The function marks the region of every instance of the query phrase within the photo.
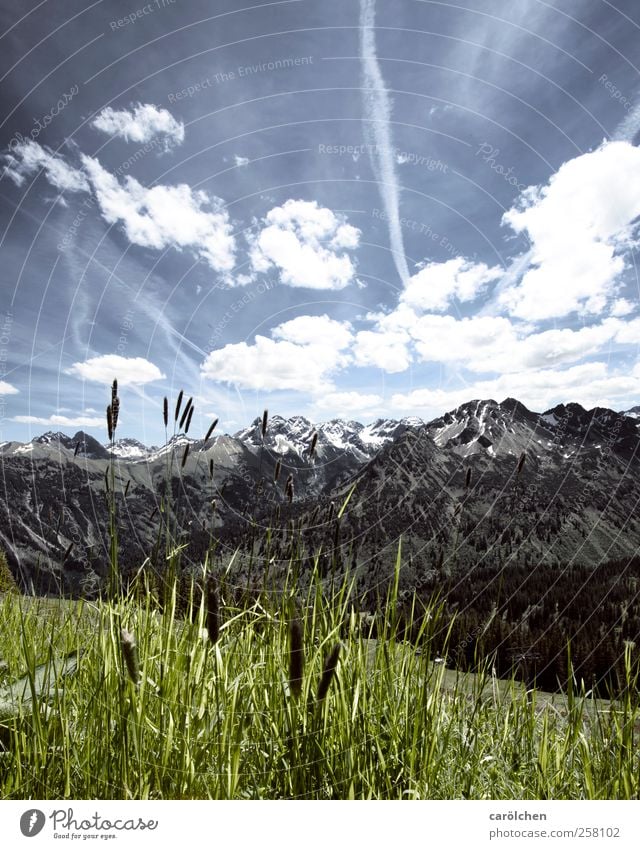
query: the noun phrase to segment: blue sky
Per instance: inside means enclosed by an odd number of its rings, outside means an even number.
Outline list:
[[[224,430],[235,431],[263,411],[314,419],[435,416],[469,399],[516,397],[537,411],[567,401],[625,409],[640,402],[638,281],[635,263],[640,196],[640,77],[636,60],[640,15],[633,3],[472,0],[455,4],[425,0],[291,0],[261,4],[168,0],[79,3],[0,3],[1,171],[0,438],[24,440],[46,429],[87,430],[102,439],[109,384],[118,377],[122,402],[120,435],[162,442],[162,399],[184,389],[196,399],[195,432],[217,415]]]

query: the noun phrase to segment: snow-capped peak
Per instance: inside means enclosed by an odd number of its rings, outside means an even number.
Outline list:
[[[116,441],[112,447],[108,445],[105,447],[112,452],[115,456],[119,458],[133,461],[147,458],[152,452],[158,449],[150,449],[142,443],[135,439],[129,438],[124,438]]]

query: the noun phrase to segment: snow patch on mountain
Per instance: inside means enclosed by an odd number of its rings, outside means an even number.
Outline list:
[[[124,438],[115,442],[113,446],[108,445],[104,446],[109,450],[117,457],[122,460],[136,461],[137,460],[147,459],[149,455],[157,451],[157,448],[149,448],[137,440],[129,438]]]

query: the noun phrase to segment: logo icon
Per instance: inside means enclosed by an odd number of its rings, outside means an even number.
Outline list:
[[[24,812],[20,820],[20,830],[25,837],[33,837],[40,833],[45,824],[46,818],[44,813],[38,809],[31,809]]]

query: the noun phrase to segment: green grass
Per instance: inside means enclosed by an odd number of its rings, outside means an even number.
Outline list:
[[[415,645],[396,639],[392,587],[386,620],[375,641],[365,638],[351,609],[347,584],[330,593],[315,580],[302,600],[286,587],[239,608],[231,605],[223,576],[220,587],[221,631],[215,644],[207,637],[205,607],[178,611],[175,591],[160,613],[149,594],[137,603],[133,597],[95,604],[31,599],[8,593],[0,602],[0,660],[7,664],[0,676],[0,792],[1,798],[244,798],[519,799],[638,798],[640,762],[633,735],[639,712],[631,695],[617,703],[593,702],[578,692],[555,698],[491,676],[489,663],[479,675],[458,675],[430,657],[430,636],[439,625],[437,606],[424,615]],[[296,697],[288,686],[291,616],[299,617],[303,628],[304,669],[301,693]],[[121,628],[135,635],[142,673],[136,686],[127,671],[121,647]],[[339,662],[323,702],[316,696],[327,657],[340,642]]]

